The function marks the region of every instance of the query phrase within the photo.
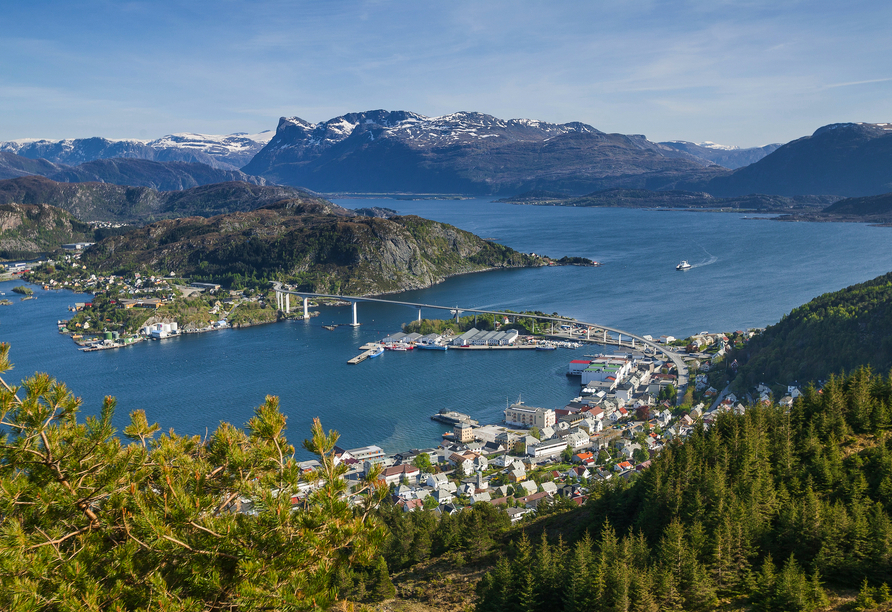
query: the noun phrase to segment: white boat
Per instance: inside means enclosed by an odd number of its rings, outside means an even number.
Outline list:
[[[384,348],[380,346],[379,346],[367,357],[372,358],[374,358],[379,356],[384,353]]]
[[[692,266],[685,260],[684,259],[681,263],[676,266],[676,270],[682,271],[690,269]]]

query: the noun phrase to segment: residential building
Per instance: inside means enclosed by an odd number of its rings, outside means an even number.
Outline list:
[[[511,425],[531,428],[535,426],[541,429],[555,425],[556,421],[555,411],[550,409],[539,408],[523,405],[522,401],[510,406],[504,411],[506,424]]]

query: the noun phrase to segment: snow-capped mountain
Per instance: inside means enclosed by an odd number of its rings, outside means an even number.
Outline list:
[[[376,110],[343,115],[315,125],[298,117],[281,117],[275,135],[242,171],[278,183],[306,187],[319,191],[499,194],[535,189],[545,189],[577,193],[615,186],[668,186],[687,174],[701,175],[706,163],[676,150],[649,142],[644,137],[604,133],[582,122],[557,124],[527,119],[502,119],[478,112],[459,112],[432,118],[408,111]]]
[[[92,138],[59,140],[25,139],[0,143],[0,151],[13,153],[31,159],[43,159],[57,164],[76,165],[97,160],[116,158],[129,158],[163,162],[176,161],[202,163],[221,170],[237,170],[250,161],[257,152],[263,148],[273,135],[272,130],[257,134],[238,133],[227,135],[210,135],[190,133],[171,134],[155,140],[114,140],[96,137]]]
[[[849,197],[872,196],[892,192],[892,125],[885,123],[838,123],[821,127],[810,136],[799,138],[780,147],[768,156],[729,175],[718,177],[705,186],[704,190],[722,198],[755,193],[789,196],[810,194]]]
[[[709,163],[732,169],[736,169],[757,162],[780,147],[780,143],[771,144],[760,147],[742,148],[735,146],[717,144],[709,141],[698,143],[683,141],[670,141],[658,143],[659,144],[683,152]]]
[[[192,133],[179,133],[166,136],[146,143],[155,150],[177,149],[204,153],[221,162],[227,163],[237,169],[248,163],[271,139],[275,133],[270,129],[257,134],[249,134],[241,132],[227,135],[211,135]]]
[[[293,148],[295,140],[302,141],[308,147],[325,147],[332,146],[354,135],[357,130],[370,141],[379,138],[393,138],[408,142],[420,147],[432,147],[479,141],[488,138],[497,138],[513,142],[528,140],[537,141],[571,132],[597,134],[598,130],[584,123],[553,124],[535,120],[523,119],[502,120],[492,116],[475,112],[459,112],[437,117],[429,117],[406,111],[388,111],[378,110],[344,115],[318,124],[312,124],[298,117],[281,118],[276,132],[268,148]]]

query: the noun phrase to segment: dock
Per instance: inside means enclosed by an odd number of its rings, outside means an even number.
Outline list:
[[[367,343],[359,348],[364,351],[355,357],[350,359],[347,363],[353,365],[359,364],[369,358],[374,351],[380,346],[376,343]]]

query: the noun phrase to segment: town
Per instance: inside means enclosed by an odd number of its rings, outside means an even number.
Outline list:
[[[708,430],[722,412],[744,413],[747,405],[773,403],[772,391],[763,385],[743,399],[709,386],[709,367],[720,362],[733,338],[750,338],[757,330],[730,334],[699,334],[687,340],[688,367],[699,371],[694,388],[685,392],[685,399],[695,398],[697,403],[675,406],[677,375],[673,364],[642,353],[599,354],[569,361],[567,375],[580,378],[580,395],[558,410],[529,406],[520,399],[505,408],[503,423],[481,425],[468,414],[443,410],[430,418],[453,427],[438,446],[388,455],[377,445],[335,450],[336,461],[347,465],[346,478],[359,488],[359,483],[376,466],[381,466],[380,480],[390,488],[391,502],[406,512],[428,509],[438,514],[451,514],[474,504],[489,504],[505,510],[513,522],[551,512],[555,508],[584,504],[592,488],[613,478],[634,479],[670,442],[682,443],[698,426]],[[789,406],[801,391],[791,386],[778,404]],[[304,492],[293,499],[295,504],[314,487],[311,478],[304,483]],[[309,474],[319,466],[315,460],[300,465]],[[679,343],[672,337],[662,340]]]

